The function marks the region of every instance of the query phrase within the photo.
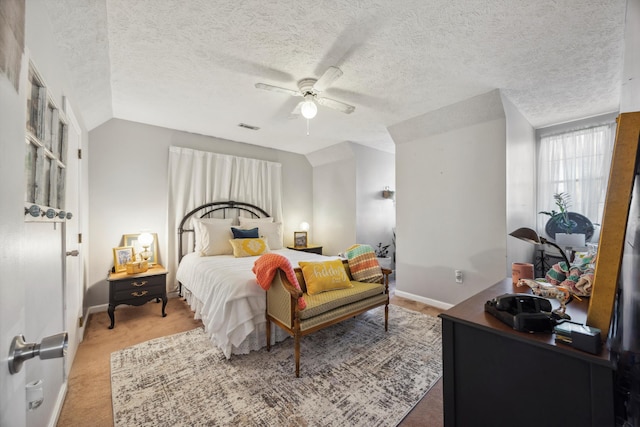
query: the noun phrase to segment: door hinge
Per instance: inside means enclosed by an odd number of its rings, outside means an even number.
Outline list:
[[[82,159],[82,150],[80,149],[78,149],[78,154],[77,152],[78,158],[78,159]]]
[[[83,317],[79,317],[79,318],[78,322],[80,328],[81,327],[83,326]]]
[[[78,236],[78,243],[81,244],[82,242],[82,233],[79,233]]]

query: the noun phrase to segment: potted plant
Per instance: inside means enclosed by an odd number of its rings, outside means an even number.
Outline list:
[[[389,250],[390,244],[384,245],[380,242],[374,249],[376,257],[380,266],[383,268],[391,269],[391,257],[389,257]]]
[[[553,195],[555,203],[559,210],[543,211],[538,213],[550,216],[550,222],[553,221],[556,229],[562,232],[556,232],[553,237],[558,245],[570,247],[581,247],[585,245],[585,234],[579,233],[574,234],[573,232],[577,226],[577,224],[570,216],[569,210],[571,199],[569,194],[565,193],[557,193]]]

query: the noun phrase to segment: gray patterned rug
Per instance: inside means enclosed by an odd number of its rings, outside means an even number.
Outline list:
[[[382,307],[302,338],[301,343],[301,378],[295,378],[292,338],[277,344],[267,353],[265,349],[245,355],[235,355],[227,361],[221,351],[213,347],[201,328],[153,340],[115,352],[111,354],[111,385],[115,426],[396,426],[441,376],[441,323],[439,319],[395,306],[389,306],[389,332],[384,332],[384,312]]]

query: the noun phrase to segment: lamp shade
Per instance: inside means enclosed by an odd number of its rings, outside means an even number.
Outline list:
[[[300,230],[303,231],[309,231],[310,227],[309,223],[307,222],[301,222],[299,226]]]
[[[149,247],[153,242],[154,238],[152,234],[148,232],[142,232],[138,237],[138,241],[142,247]]]
[[[508,234],[510,235],[524,241],[535,244],[547,244],[554,247],[559,250],[560,254],[562,255],[563,259],[566,264],[567,268],[570,268],[571,264],[563,249],[555,243],[549,241],[544,238],[539,236],[535,230],[528,228],[524,227],[516,230]]]

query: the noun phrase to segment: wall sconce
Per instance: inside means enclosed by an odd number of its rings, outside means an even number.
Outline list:
[[[26,343],[23,335],[19,335],[15,336],[11,344],[8,358],[8,362],[10,374],[18,373],[21,369],[24,361],[32,358],[38,356],[42,359],[49,359],[63,357],[66,353],[68,345],[68,335],[66,331],[58,334],[43,338],[40,344],[32,343]]]
[[[390,190],[388,186],[385,186],[385,187],[382,192],[382,197],[385,199],[393,199],[394,197],[395,191],[391,190]]]

